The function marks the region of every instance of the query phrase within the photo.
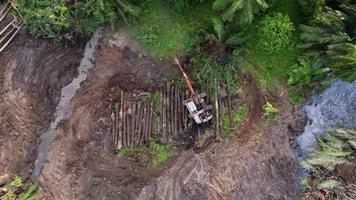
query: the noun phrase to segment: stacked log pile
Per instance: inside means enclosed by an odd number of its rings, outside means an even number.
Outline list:
[[[183,101],[190,98],[191,95],[189,91],[170,83],[168,83],[159,90],[159,98],[154,102],[148,97],[153,94],[134,94],[127,92],[121,91],[119,102],[118,101],[113,104],[113,113],[112,111],[113,124],[112,128],[113,140],[117,150],[127,147],[147,144],[152,137],[159,138],[162,143],[169,143],[175,138],[179,138],[181,134],[189,132],[192,128],[193,124],[193,120],[188,117],[188,110],[183,106]],[[233,110],[230,99],[232,95],[228,94],[226,89],[222,88],[222,91],[219,95],[219,104],[221,107],[219,114],[226,107],[227,112]],[[214,97],[214,90],[204,87],[205,92],[208,94],[208,104],[213,104],[215,100]]]
[[[122,91],[121,92],[119,101],[114,103],[112,116],[113,120],[112,133],[116,149],[120,149],[125,147],[142,145],[147,143],[151,137],[155,137],[160,139],[162,143],[167,143],[187,131],[192,127],[193,121],[188,118],[188,113],[182,102],[190,97],[189,92],[174,85],[169,83],[168,83],[159,91],[159,100],[155,102],[152,102],[149,97],[150,94],[136,95]]]

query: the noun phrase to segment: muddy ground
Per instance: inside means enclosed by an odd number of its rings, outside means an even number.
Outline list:
[[[220,143],[214,143],[198,154],[188,149],[158,168],[147,169],[125,158],[121,158],[116,155],[112,144],[111,127],[112,122],[110,105],[117,97],[120,89],[136,93],[154,91],[165,82],[170,74],[176,72],[176,67],[171,60],[156,60],[144,55],[139,45],[122,30],[116,33],[106,30],[98,49],[95,61],[96,67],[89,72],[88,77],[71,101],[71,118],[62,122],[56,130],[56,139],[51,145],[45,165],[39,178],[42,188],[36,198],[57,199],[270,199],[298,199],[298,187],[296,177],[296,168],[297,164],[289,146],[290,133],[287,127],[293,122],[295,116],[290,105],[285,104],[287,97],[285,90],[280,89],[274,100],[280,108],[276,122],[267,122],[261,119],[262,109],[266,94],[262,92],[250,75],[241,75],[241,82],[244,92],[243,98],[248,107],[247,118],[230,139]],[[59,99],[61,88],[67,84],[76,76],[79,63],[83,53],[83,44],[76,47],[65,47],[52,44],[45,40],[31,39],[22,33],[0,57],[0,74],[1,88],[0,119],[1,123],[0,132],[0,174],[10,173],[20,175],[27,179],[30,175],[36,155],[36,149],[41,135],[48,127]]]

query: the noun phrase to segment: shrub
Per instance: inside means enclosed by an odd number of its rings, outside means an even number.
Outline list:
[[[290,45],[294,45],[292,41],[293,32],[295,29],[289,17],[280,13],[276,13],[275,15],[269,16],[264,17],[259,23],[258,28],[258,35],[257,33],[259,39],[258,44],[260,49],[270,53],[274,52],[278,52],[290,46]]]
[[[296,85],[302,87],[304,87],[308,85],[314,76],[316,76],[322,73],[321,69],[319,68],[313,68],[311,65],[311,63],[304,59],[299,59],[298,63],[294,65],[288,74],[289,78],[288,79],[288,84],[291,85]]]
[[[276,114],[280,111],[270,103],[268,102],[263,105],[263,107],[264,113],[262,117],[263,118],[270,121],[274,121],[275,119]]]

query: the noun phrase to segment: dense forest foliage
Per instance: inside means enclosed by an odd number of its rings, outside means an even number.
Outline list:
[[[336,77],[349,81],[356,80],[356,23],[356,4],[350,0],[168,0],[36,0],[15,0],[15,5],[25,19],[29,33],[37,37],[50,38],[57,42],[72,41],[77,37],[89,36],[98,26],[110,26],[114,29],[118,26],[127,26],[135,38],[145,46],[153,57],[167,58],[184,53],[188,53],[192,55],[196,73],[192,75],[196,81],[205,81],[213,83],[216,78],[223,80],[231,90],[236,89],[235,76],[237,70],[246,70],[254,74],[262,86],[271,89],[281,81],[285,81],[291,86],[290,95],[291,102],[296,103],[300,102],[304,93],[327,83]]]

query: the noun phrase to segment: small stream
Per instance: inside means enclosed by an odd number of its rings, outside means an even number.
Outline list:
[[[314,151],[317,145],[317,136],[322,135],[325,133],[326,128],[333,127],[344,127],[356,129],[356,81],[349,83],[339,80],[335,80],[330,87],[320,94],[315,95],[310,98],[303,107],[303,111],[308,119],[307,125],[305,126],[304,131],[301,135],[297,137],[294,143],[294,147],[297,152],[298,159],[302,160],[307,157],[310,153]]]
[[[45,133],[41,135],[40,142],[38,149],[38,156],[35,162],[35,166],[31,176],[32,179],[35,179],[40,173],[46,160],[50,145],[55,137],[55,130],[60,121],[64,120],[69,118],[71,114],[70,109],[70,101],[75,96],[76,90],[80,88],[80,84],[87,78],[87,74],[90,69],[94,67],[95,63],[95,53],[98,42],[102,34],[102,30],[98,29],[93,35],[90,41],[85,46],[84,56],[81,61],[80,65],[78,69],[79,75],[75,78],[69,84],[62,88],[61,93],[61,98],[59,103],[56,108],[55,116],[55,120],[51,123],[49,129]]]

